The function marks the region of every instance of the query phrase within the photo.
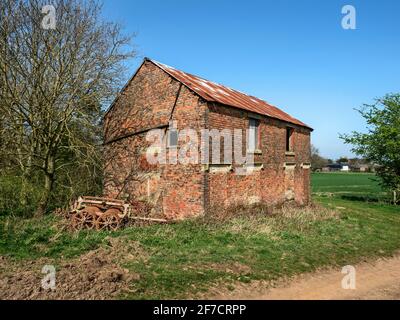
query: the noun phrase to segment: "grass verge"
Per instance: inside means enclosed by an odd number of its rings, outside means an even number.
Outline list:
[[[389,205],[348,200],[337,197],[315,197],[316,202],[322,205],[313,209],[295,210],[289,209],[278,215],[257,214],[257,210],[253,211],[253,215],[243,214],[235,218],[222,220],[198,219],[170,225],[153,225],[142,227],[131,227],[114,233],[87,231],[73,233],[63,230],[59,218],[52,216],[47,216],[41,219],[32,219],[0,218],[0,255],[24,265],[26,261],[45,258],[50,261],[63,261],[77,257],[91,250],[107,245],[111,236],[124,241],[138,243],[146,259],[123,260],[122,267],[140,275],[140,279],[132,282],[129,291],[121,292],[120,297],[128,299],[188,298],[205,291],[212,285],[220,283],[228,288],[233,287],[236,281],[247,282],[254,280],[273,280],[283,276],[290,276],[298,273],[312,271],[321,266],[354,264],[367,257],[391,255],[400,248],[400,208]]]

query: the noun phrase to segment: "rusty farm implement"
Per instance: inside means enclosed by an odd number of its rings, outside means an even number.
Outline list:
[[[69,218],[71,221],[72,228],[76,230],[85,229],[108,230],[117,230],[121,225],[131,214],[131,208],[129,204],[122,200],[97,197],[82,196],[77,199],[71,207],[69,213]]]
[[[161,223],[168,223],[173,221],[171,220],[153,218],[142,216],[148,214],[148,209],[145,204],[138,202],[129,203],[123,200],[99,197],[85,196],[80,196],[73,204],[70,208],[67,217],[70,222],[70,225],[74,230],[89,229],[115,231],[131,220],[146,222]]]

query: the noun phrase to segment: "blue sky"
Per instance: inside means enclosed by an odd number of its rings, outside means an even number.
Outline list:
[[[387,93],[400,91],[400,0],[347,1],[325,0],[236,1],[232,0],[104,0],[104,17],[109,20],[122,22],[127,33],[138,33],[135,42],[139,57],[128,64],[132,74],[145,56],[261,98],[275,105],[313,127],[312,143],[319,148],[322,155],[334,159],[342,155],[351,156],[350,147],[343,144],[337,133],[346,133],[354,130],[365,131],[364,121],[354,109]],[[341,27],[342,7],[348,3],[356,8],[356,30],[345,30]]]

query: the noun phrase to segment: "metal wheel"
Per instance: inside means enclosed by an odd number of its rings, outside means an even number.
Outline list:
[[[86,228],[89,229],[97,229],[97,225],[98,225],[97,221],[99,216],[97,214],[93,213],[86,213],[85,221],[84,223]]]
[[[72,228],[75,230],[80,230],[84,227],[85,223],[85,214],[82,212],[79,211],[73,214],[72,215],[71,220]]]
[[[97,229],[105,230],[114,231],[118,229],[120,225],[121,219],[117,213],[110,211],[109,213],[108,209],[106,212],[99,217],[98,216],[97,223]]]

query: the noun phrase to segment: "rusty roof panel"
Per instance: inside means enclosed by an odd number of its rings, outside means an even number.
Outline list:
[[[216,83],[207,80],[179,70],[169,66],[153,60],[147,59],[162,69],[170,75],[206,100],[212,102],[216,102],[264,115],[298,125],[312,129],[309,126],[298,120],[274,106],[262,100],[255,97]]]

